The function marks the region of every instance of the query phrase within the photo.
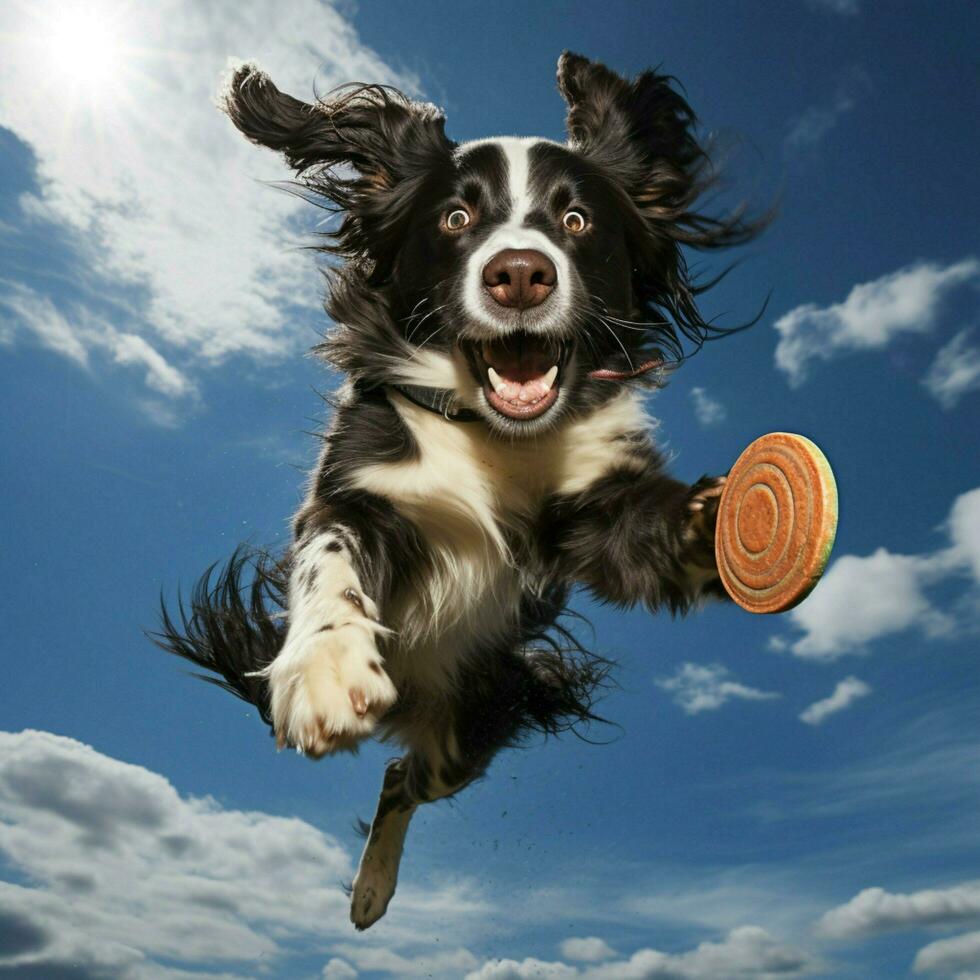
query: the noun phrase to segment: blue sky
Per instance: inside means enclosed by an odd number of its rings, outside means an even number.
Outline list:
[[[0,977],[527,977],[980,977],[980,681],[980,250],[976,182],[976,7],[835,0],[759,3],[286,3],[173,1],[164,7],[99,0],[6,4],[0,14],[0,408],[2,445],[4,676],[0,699]],[[229,58],[253,58],[294,95],[353,79],[391,81],[445,107],[454,139],[505,134],[562,137],[563,108],[552,79],[561,49],[573,48],[627,73],[658,64],[681,80],[704,125],[727,149],[730,182],[719,201],[781,202],[779,219],[703,306],[732,325],[770,305],[754,329],[703,350],[650,403],[681,479],[726,470],[750,439],[775,428],[806,433],[824,447],[837,473],[842,509],[833,565],[811,599],[786,617],[756,617],[722,606],[678,622],[580,604],[620,668],[603,710],[619,727],[593,732],[604,746],[568,738],[499,757],[484,782],[416,817],[392,912],[366,935],[352,933],[340,887],[360,851],[351,818],[371,814],[388,746],[317,763],[278,753],[250,707],[194,680],[145,641],[162,587],[169,595],[243,540],[282,545],[326,409],[317,395],[337,382],[304,355],[324,325],[308,241],[319,217],[261,182],[286,175],[275,155],[247,145],[209,102]],[[707,275],[723,260],[692,256]]]

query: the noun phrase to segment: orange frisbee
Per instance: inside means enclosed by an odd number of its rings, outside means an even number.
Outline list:
[[[762,436],[747,447],[730,471],[719,504],[715,538],[716,562],[723,585],[734,601],[746,610],[756,613],[779,613],[794,607],[812,591],[827,565],[836,534],[838,510],[836,481],[826,457],[812,441],[801,435],[777,432]]]

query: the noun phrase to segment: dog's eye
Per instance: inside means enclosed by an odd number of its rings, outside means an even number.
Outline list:
[[[445,218],[445,225],[448,230],[453,231],[459,231],[469,225],[471,220],[469,213],[463,209],[455,209],[447,214]]]
[[[582,233],[587,225],[586,218],[579,211],[571,210],[565,213],[562,220],[565,229],[574,234]]]

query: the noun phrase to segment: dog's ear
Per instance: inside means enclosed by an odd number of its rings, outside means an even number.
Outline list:
[[[414,194],[428,176],[441,168],[451,170],[454,145],[445,135],[443,114],[432,105],[414,102],[392,87],[377,85],[353,85],[335,91],[311,105],[280,92],[267,75],[247,63],[235,71],[220,103],[236,126],[253,142],[280,151],[300,177],[289,189],[318,204],[328,200],[345,216],[337,229],[323,234],[328,242],[319,248],[347,259],[367,259],[372,284],[384,283],[391,275],[404,231],[412,215]]]
[[[697,118],[671,77],[651,70],[629,80],[582,56],[565,51],[558,63],[558,87],[568,106],[567,126],[570,148],[588,157],[628,204],[630,241],[634,266],[634,293],[639,306],[666,318],[658,344],[679,357],[682,350],[679,332],[699,346],[706,339],[726,331],[704,321],[697,308],[696,296],[711,286],[692,282],[680,246],[713,249],[742,244],[754,238],[770,221],[775,210],[747,220],[745,204],[717,217],[706,214],[696,208],[700,197],[720,180],[696,134]]]
[[[690,193],[706,157],[695,136],[696,117],[685,99],[673,86],[672,77],[648,70],[632,80],[625,79],[601,64],[566,51],[558,62],[558,87],[568,106],[567,127],[570,144],[577,150],[594,158],[622,180],[635,200],[648,208],[690,203]]]
[[[310,105],[280,91],[267,75],[249,63],[235,70],[218,103],[236,126],[250,141],[282,152],[290,166],[299,173],[315,168],[347,164],[365,179],[367,187],[389,188],[409,174],[401,173],[399,164],[423,161],[427,153],[449,155],[453,145],[444,134],[444,116],[432,105],[413,102],[395,89],[379,85],[347,86]]]

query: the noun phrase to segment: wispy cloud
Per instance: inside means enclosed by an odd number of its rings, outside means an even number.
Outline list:
[[[94,355],[121,365],[135,367],[142,372],[143,382],[150,390],[164,397],[167,401],[151,398],[139,400],[152,420],[166,424],[177,417],[173,402],[196,395],[196,387],[185,374],[173,365],[143,337],[130,333],[121,332],[105,319],[78,304],[69,312],[63,312],[48,298],[20,284],[0,281],[0,310],[0,343],[13,344],[23,335],[31,337],[41,346],[66,358],[84,369],[93,369]]]
[[[695,415],[702,426],[709,427],[723,421],[727,416],[727,411],[722,404],[710,396],[702,386],[695,386],[689,391],[694,404]]]
[[[703,665],[687,662],[680,666],[672,677],[657,679],[657,685],[672,694],[674,702],[690,715],[717,709],[732,699],[751,700],[768,700],[781,697],[777,692],[768,692],[749,687],[732,679],[730,671],[721,664]]]
[[[840,122],[841,118],[854,109],[860,100],[871,92],[871,80],[865,71],[855,68],[844,73],[837,84],[833,100],[825,105],[810,107],[792,122],[784,142],[784,149],[791,154],[798,154],[815,146]]]
[[[882,637],[915,628],[932,638],[952,634],[960,625],[953,612],[939,609],[925,592],[929,586],[958,577],[970,578],[974,587],[980,584],[980,487],[958,496],[944,525],[951,541],[948,546],[922,555],[895,554],[882,547],[867,557],[845,555],[835,560],[810,596],[788,614],[791,625],[805,634],[792,642],[782,637],[772,637],[769,645],[776,650],[788,649],[800,658],[829,661],[850,653],[866,652],[867,644]]]
[[[980,283],[980,261],[971,257],[946,266],[923,262],[853,287],[844,301],[823,308],[811,303],[799,306],[780,317],[774,325],[779,337],[775,353],[775,365],[786,374],[791,386],[796,387],[806,379],[811,362],[818,359],[828,361],[850,351],[882,349],[898,336],[905,334],[926,333],[934,327],[942,301],[955,288],[963,283]]]
[[[816,701],[804,710],[799,717],[804,723],[815,726],[821,724],[826,718],[847,708],[856,701],[869,695],[872,690],[870,686],[856,677],[850,676],[839,682],[832,693],[826,698]]]
[[[320,92],[351,78],[388,82],[415,89],[415,81],[396,72],[360,41],[348,19],[330,3],[298,0],[272,12],[259,0],[220,0],[204,5],[186,1],[164,6],[105,0],[96,16],[84,4],[43,0],[34,4],[11,3],[0,6],[0,33],[4,38],[4,56],[0,61],[0,123],[29,145],[37,160],[37,193],[23,199],[23,222],[42,222],[47,234],[68,242],[81,274],[97,282],[105,297],[141,295],[134,321],[121,328],[114,359],[146,367],[149,384],[170,396],[182,382],[153,355],[163,344],[193,362],[214,362],[236,351],[264,357],[280,355],[308,339],[297,327],[297,312],[318,308],[317,279],[295,246],[305,238],[295,223],[299,202],[255,180],[288,176],[277,156],[248,145],[214,106],[214,93],[230,56],[254,58],[286,89],[310,98],[315,77]],[[30,327],[51,349],[85,363],[85,346],[63,320],[33,318]],[[65,57],[65,44],[85,43],[89,58]],[[14,305],[24,299],[8,288],[2,290]],[[66,36],[71,24],[82,39]]]
[[[809,6],[819,9],[824,9],[836,14],[848,16],[853,16],[859,13],[860,7],[858,0],[806,0]]]
[[[923,384],[945,409],[953,409],[965,395],[972,391],[980,390],[980,347],[970,343],[972,330],[966,329],[960,331],[945,345],[939,350],[926,376],[923,380]]]
[[[42,346],[84,367],[89,364],[88,347],[80,335],[88,331],[97,334],[103,333],[108,326],[95,320],[92,316],[86,313],[79,317],[79,322],[72,322],[59,311],[51,300],[21,285],[8,282],[0,282],[0,307],[4,312],[0,313],[0,322],[3,332],[0,337],[8,346],[16,341],[18,333],[23,330],[29,331]]]

